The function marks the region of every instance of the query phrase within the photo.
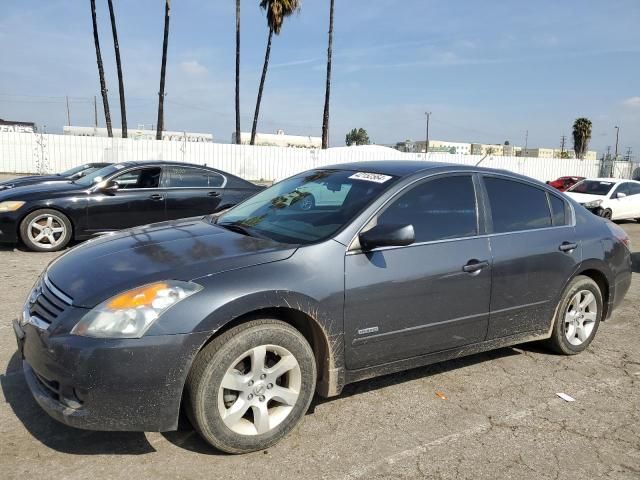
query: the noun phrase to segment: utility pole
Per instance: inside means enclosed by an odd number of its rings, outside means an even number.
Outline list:
[[[70,126],[71,126],[70,113],[69,101],[69,97],[67,96],[66,96],[66,101],[67,119],[67,125]]]
[[[566,141],[567,138],[566,135],[562,135],[561,140],[561,158],[563,158],[564,157]]]
[[[630,162],[632,157],[632,148],[628,146],[627,151],[625,156],[625,160],[628,162]]]
[[[525,137],[525,150],[528,150],[528,130],[526,130]]]
[[[425,112],[426,118],[427,118],[426,123],[426,131],[425,152],[425,159],[427,155],[429,150],[429,141],[430,117],[432,112]]]
[[[98,128],[98,119],[97,102],[97,98],[98,97],[94,96],[94,122],[95,128]]]
[[[619,135],[620,128],[618,126],[613,127],[616,129],[616,134],[615,153],[615,157],[614,157],[617,161],[618,153]]]
[[[607,146],[607,152],[606,157],[608,161],[610,158],[611,146]]]

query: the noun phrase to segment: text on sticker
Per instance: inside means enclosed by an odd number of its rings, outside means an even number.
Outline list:
[[[385,183],[393,177],[387,175],[372,173],[363,172],[359,172],[350,176],[349,179],[354,179],[368,181],[378,183]]]

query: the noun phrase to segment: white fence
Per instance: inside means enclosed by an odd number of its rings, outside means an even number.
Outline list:
[[[220,144],[70,136],[46,134],[0,133],[0,173],[44,173],[59,172],[82,163],[103,161],[114,162],[137,160],[164,160],[181,161],[211,166],[251,180],[278,180],[308,169],[339,163],[372,160],[425,160],[425,154],[406,154],[389,148],[376,146],[331,148],[327,150],[315,150],[273,147],[257,147]],[[567,175],[594,177],[600,174],[600,162],[569,159],[554,159],[490,156],[482,162],[482,166],[509,170],[544,181]],[[429,153],[427,160],[469,165],[476,165],[482,158],[477,156]],[[613,168],[615,174],[626,178],[630,173],[620,168]]]

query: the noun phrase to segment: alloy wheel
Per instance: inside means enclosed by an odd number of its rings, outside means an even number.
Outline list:
[[[595,296],[590,290],[581,290],[573,296],[567,308],[564,319],[565,331],[565,335],[567,339],[572,345],[579,346],[589,339],[592,333],[596,323],[598,312],[598,304]]]
[[[62,243],[66,236],[66,228],[62,219],[52,214],[47,213],[34,217],[29,223],[27,229],[27,233],[29,240],[42,249],[53,249]]]
[[[224,375],[218,394],[218,411],[225,425],[231,430],[242,435],[260,435],[268,432],[283,422],[291,412],[299,398],[302,381],[300,366],[295,357],[284,347],[273,345],[263,345],[248,350],[236,359]]]

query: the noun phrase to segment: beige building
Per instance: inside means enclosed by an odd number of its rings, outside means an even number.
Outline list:
[[[527,149],[522,149],[522,150],[519,156],[525,157],[540,158],[555,158],[559,159],[562,158],[562,149],[538,148],[529,148]],[[587,151],[585,155],[584,160],[593,161],[597,159],[597,151]],[[565,149],[564,152],[568,158],[572,159],[576,158],[574,150],[569,149]]]
[[[321,137],[290,135],[285,134],[284,130],[278,130],[275,134],[257,133],[255,143],[256,146],[267,146],[288,147],[303,148],[320,149],[322,146],[322,141]],[[250,145],[251,133],[247,132],[241,132],[241,144],[246,145]],[[235,133],[232,134],[232,143],[236,143]]]
[[[471,155],[483,155],[503,156],[505,146],[500,144],[486,144],[473,143],[471,146]]]

